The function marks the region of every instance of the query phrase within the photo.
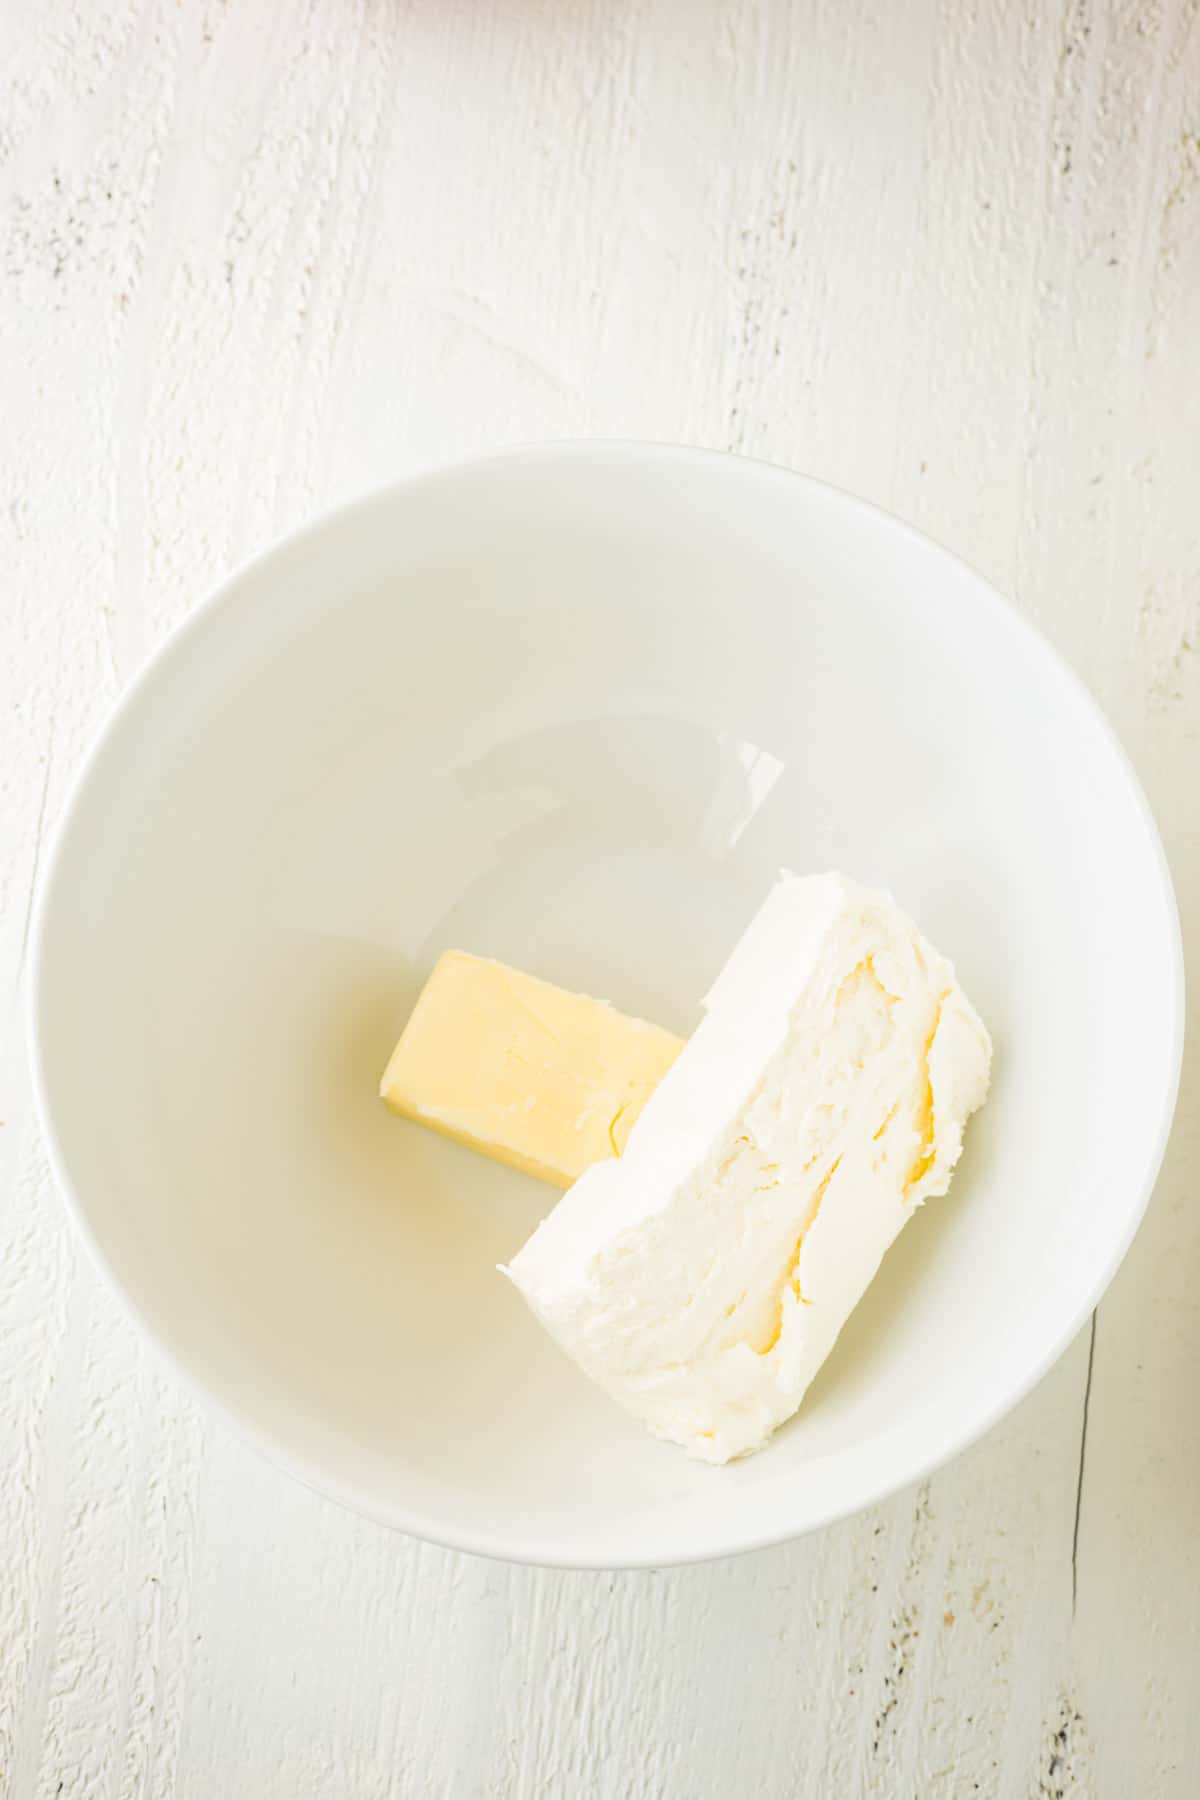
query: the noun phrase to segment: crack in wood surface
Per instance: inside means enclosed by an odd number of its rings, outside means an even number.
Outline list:
[[[1078,1554],[1086,1458],[1086,1452],[1094,1363],[1098,1311],[1097,1307],[1092,1313],[1089,1325],[1088,1353],[1082,1412],[1071,1546],[1071,1582],[1072,1616],[1076,1613],[1078,1594]]]

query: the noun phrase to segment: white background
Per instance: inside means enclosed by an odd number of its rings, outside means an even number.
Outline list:
[[[4,0],[0,7],[0,762],[4,1125],[0,1129],[0,1795],[272,1800],[443,1796],[1095,1796],[1131,1800],[1200,1792],[1200,1095],[1192,1059],[1169,1158],[1142,1232],[1099,1314],[1086,1334],[1017,1413],[953,1468],[868,1515],[789,1547],[706,1568],[610,1577],[514,1570],[418,1546],[348,1517],[263,1465],[156,1365],[82,1259],[52,1185],[31,1110],[20,1029],[26,930],[40,855],[86,742],[150,649],[233,561],[332,500],[437,460],[519,440],[604,433],[697,442],[792,463],[898,511],[976,563],[1067,653],[1118,726],[1154,803],[1173,864],[1190,950],[1200,950],[1200,20],[1193,0],[396,0]]]

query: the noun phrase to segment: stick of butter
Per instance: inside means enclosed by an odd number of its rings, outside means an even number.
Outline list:
[[[570,1186],[590,1165],[619,1155],[644,1105],[684,1046],[681,1040],[655,1025],[622,1014],[603,1002],[570,992],[492,960],[452,951],[441,956],[387,1065],[380,1095],[393,1110],[499,1161],[561,1187]]]
[[[550,1333],[588,1375],[658,1435],[715,1464],[757,1449],[794,1412],[895,1237],[925,1199],[945,1193],[961,1150],[965,1122],[987,1093],[991,1048],[988,1034],[945,960],[889,897],[832,874],[780,880],[729,959],[706,1002],[706,1017],[642,1113],[622,1158],[592,1167],[563,1197],[505,1271]]]

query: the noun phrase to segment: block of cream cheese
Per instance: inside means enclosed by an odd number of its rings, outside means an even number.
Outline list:
[[[620,1160],[593,1167],[566,1194],[505,1271],[555,1339],[594,1381],[656,1433],[712,1464],[755,1451],[795,1410],[897,1234],[924,1200],[945,1192],[962,1147],[964,1122],[987,1095],[991,1050],[988,1034],[955,978],[954,970],[888,896],[833,874],[779,880],[708,995],[703,1022],[646,1106]]]
[[[513,1167],[565,1188],[595,1162],[620,1155],[641,1109],[681,1050],[682,1041],[659,1027],[624,1015],[603,1002],[566,991],[497,962],[450,951],[438,960],[383,1076],[380,1094],[392,1109]]]

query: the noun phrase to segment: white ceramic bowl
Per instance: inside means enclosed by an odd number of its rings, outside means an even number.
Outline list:
[[[402,1530],[500,1557],[594,1567],[687,1561],[786,1538],[880,1499],[964,1447],[1027,1391],[1084,1322],[1130,1241],[1155,1176],[1171,1116],[1181,1050],[1182,963],[1170,878],[1144,797],[1099,712],[1063,664],[976,574],[912,530],[839,492],[776,469],[703,452],[598,444],[528,450],[400,484],[321,520],[240,571],[175,635],[127,696],[78,781],[43,889],[36,948],[34,1050],[41,1104],[59,1179],[97,1256],[159,1346],[270,1455],[320,1491]],[[554,1200],[552,1192],[388,1115],[375,1097],[381,1069],[434,956],[448,945],[494,955],[687,1033],[707,985],[781,864],[804,872],[836,866],[893,891],[948,954],[995,1036],[995,1080],[948,1199],[928,1206],[894,1250],[798,1415],[763,1455],[714,1471],[651,1439],[573,1369],[496,1271]]]

